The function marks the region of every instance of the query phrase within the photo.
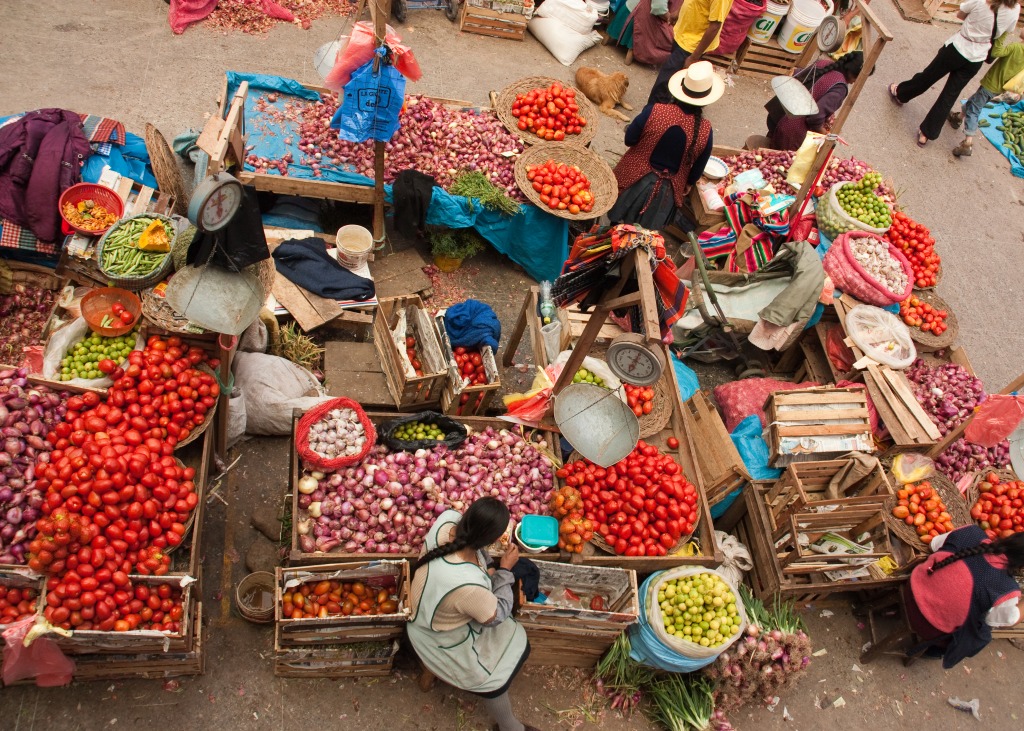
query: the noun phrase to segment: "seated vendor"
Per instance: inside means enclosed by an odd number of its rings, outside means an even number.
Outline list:
[[[518,550],[513,543],[503,554],[498,570],[489,573],[487,555],[481,550],[498,540],[507,529],[510,517],[508,508],[496,498],[486,497],[475,501],[463,516],[453,510],[442,512],[425,536],[423,553],[415,564],[411,588],[412,619],[407,627],[410,640],[424,666],[447,683],[479,697],[500,731],[538,731],[518,721],[512,710],[507,690],[529,655],[529,646],[524,628],[511,617],[514,602],[512,569],[518,560]]]
[[[1020,588],[1011,573],[1024,568],[1024,533],[1015,533],[1007,537],[991,540],[981,528],[973,524],[936,537],[930,543],[933,554],[912,572],[908,591],[903,592],[910,626],[934,656],[942,653],[944,667],[948,668],[981,651],[991,639],[991,627],[1014,626],[1022,618],[1018,605],[1021,595]]]

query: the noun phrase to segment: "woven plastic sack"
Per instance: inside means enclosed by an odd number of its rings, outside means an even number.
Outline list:
[[[445,443],[452,450],[462,443],[468,436],[466,427],[454,419],[441,413],[429,411],[406,415],[381,424],[379,432],[381,440],[389,449],[396,451],[414,451],[420,449],[429,449]],[[401,426],[412,422],[433,423],[444,432],[445,436],[444,440],[418,440],[410,441],[402,440],[394,436],[394,432]]]
[[[748,416],[757,415],[765,427],[764,403],[772,392],[815,387],[821,384],[811,381],[799,383],[769,379],[752,378],[727,383],[714,388],[715,400],[722,414],[727,431],[732,432]]]
[[[881,240],[878,236],[865,232],[852,232],[838,236],[826,253],[823,262],[824,269],[831,278],[836,288],[867,304],[882,307],[902,302],[912,295],[915,278],[911,265],[904,255],[892,243],[886,242],[889,253],[901,266],[907,277],[907,283],[903,291],[897,292],[891,291],[869,274],[854,257],[850,247],[853,241],[866,237]]]
[[[838,201],[837,192],[840,187],[846,184],[845,182],[837,182],[831,187],[826,195],[819,199],[816,208],[819,229],[829,240],[834,240],[843,234],[852,231],[864,231],[878,235],[884,234],[888,230],[871,227],[848,215],[841,207]]]
[[[331,472],[361,462],[375,445],[377,434],[374,426],[360,405],[351,399],[339,397],[313,407],[301,418],[296,426],[296,437],[295,441],[297,454],[307,466],[327,472]],[[352,409],[356,413],[365,432],[366,439],[362,450],[354,455],[328,459],[312,451],[309,446],[308,436],[311,427],[331,411],[346,408]]]
[[[537,9],[535,17],[556,19],[562,22],[566,28],[578,34],[589,34],[600,19],[597,10],[584,0],[546,0]]]
[[[850,338],[868,357],[891,368],[900,369],[910,366],[916,358],[917,352],[908,328],[898,317],[880,308],[867,305],[858,305],[851,310],[847,316],[846,325]]]

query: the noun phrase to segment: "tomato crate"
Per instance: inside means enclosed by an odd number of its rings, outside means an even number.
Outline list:
[[[522,605],[517,621],[525,628],[531,647],[528,665],[557,665],[592,668],[611,646],[620,633],[637,620],[640,610],[636,570],[569,564],[540,560],[534,562],[540,573],[540,591],[549,598],[544,604],[529,602]],[[591,609],[592,603],[600,596],[601,608]]]
[[[408,561],[381,560],[369,562],[328,564],[307,568],[276,568],[275,618],[277,630],[277,643],[281,648],[393,639],[401,636],[409,617],[410,566]],[[362,582],[367,589],[388,591],[391,596],[397,597],[398,608],[393,613],[377,615],[333,615],[321,618],[291,618],[284,616],[282,607],[285,594],[306,584],[315,584],[323,581]]]
[[[867,397],[864,389],[824,387],[775,392],[769,395],[765,405],[766,420],[768,424],[766,439],[770,450],[770,463],[776,467],[785,467],[795,461],[816,461],[833,458],[852,451],[875,452],[867,406]]]
[[[348,643],[335,643],[324,646],[293,648],[280,647],[280,628],[276,632],[274,676],[300,678],[337,678],[390,676],[395,658],[401,645],[397,639],[364,641]]]
[[[750,477],[736,447],[731,438],[718,411],[705,392],[698,390],[693,397],[684,403],[683,422],[693,438],[698,466],[702,474],[708,504],[713,506],[750,481]]]
[[[802,462],[790,464],[779,479],[763,493],[773,531],[788,520],[788,516],[823,501],[857,497],[874,497],[874,502],[881,504],[895,491],[880,463],[876,463],[870,473],[845,489],[841,494],[837,493],[830,498],[829,487],[832,480],[843,473],[855,460],[845,458],[819,462]]]
[[[424,307],[421,299],[417,294],[390,298],[381,298],[373,326],[374,342],[381,360],[386,381],[396,407],[400,411],[416,411],[439,406],[448,376],[448,365],[437,336],[434,323]],[[415,337],[423,376],[410,376],[406,367],[405,344],[396,342],[395,330],[405,321],[404,337]]]
[[[444,323],[444,309],[435,314],[435,321],[441,347],[448,364],[448,378],[443,389],[441,401],[441,409],[443,413],[456,416],[465,416],[483,415],[490,407],[494,398],[501,389],[500,375],[494,351],[490,346],[484,345],[479,348],[482,365],[488,382],[480,385],[467,385],[456,362],[454,350]]]
[[[208,429],[196,440],[174,454],[185,465],[196,470],[194,480],[198,502],[185,526],[186,532],[182,541],[177,547],[166,550],[171,556],[170,576],[200,576],[202,558],[201,549],[201,536],[206,504],[209,470],[213,458],[214,440],[214,429]]]
[[[377,559],[397,560],[404,559],[415,560],[418,556],[418,552],[398,553],[347,553],[339,546],[327,552],[303,549],[302,537],[299,533],[299,524],[309,518],[308,513],[299,503],[298,482],[303,473],[301,461],[295,450],[295,428],[303,412],[296,409],[293,413],[292,443],[289,451],[290,459],[290,494],[292,522],[289,562],[293,566],[343,562],[362,561]],[[521,428],[501,419],[486,417],[473,416],[471,417],[453,417],[457,421],[467,427],[471,433],[481,432],[490,427],[496,430],[507,429],[511,430]],[[388,413],[368,412],[368,416],[376,427],[395,418],[400,414]],[[557,443],[555,434],[547,430],[540,429],[533,432],[542,434],[549,445]],[[553,477],[553,484],[557,486],[557,478]],[[551,469],[557,469],[557,465]]]

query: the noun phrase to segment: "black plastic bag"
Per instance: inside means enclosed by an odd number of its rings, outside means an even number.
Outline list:
[[[453,449],[460,445],[468,436],[468,432],[465,426],[452,418],[441,413],[430,411],[426,411],[400,417],[382,424],[378,429],[379,439],[390,449],[394,451],[414,451],[420,449],[428,449],[443,444]],[[412,422],[433,423],[444,432],[445,436],[443,440],[428,439],[412,441],[404,441],[393,436],[395,431],[401,426]]]

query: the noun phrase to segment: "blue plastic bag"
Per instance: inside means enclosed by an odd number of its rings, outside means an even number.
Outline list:
[[[386,61],[388,51],[385,45],[375,51],[375,60],[379,60],[379,66],[375,73],[373,59],[358,69],[343,89],[343,102],[332,119],[330,127],[338,129],[339,139],[355,142],[362,142],[369,139],[387,142],[399,128],[399,117],[404,101],[405,79],[400,72]]]
[[[769,467],[770,452],[768,446],[763,437],[763,429],[758,415],[749,415],[732,432],[731,437],[740,455],[749,474],[756,480],[776,480],[781,476],[783,470]]]
[[[696,373],[684,363],[677,356],[673,354],[672,361],[681,398],[684,402],[690,399],[700,387]]]

